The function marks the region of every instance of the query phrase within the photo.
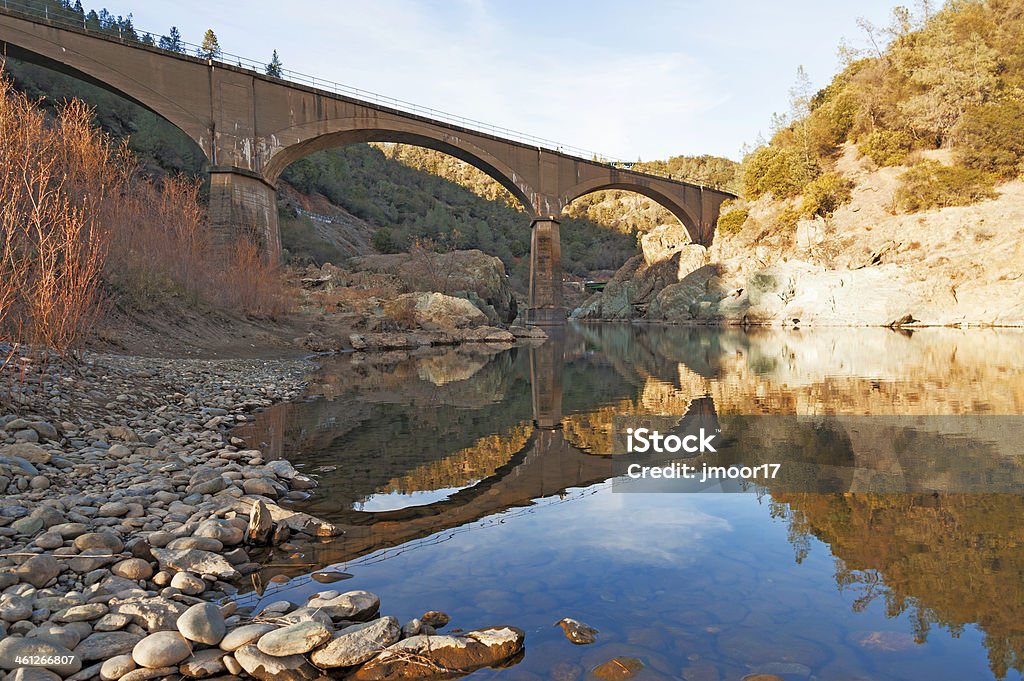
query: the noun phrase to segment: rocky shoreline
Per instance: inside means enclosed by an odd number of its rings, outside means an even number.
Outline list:
[[[232,597],[259,568],[260,547],[336,535],[341,528],[277,504],[301,501],[316,483],[285,460],[270,461],[228,431],[251,418],[254,411],[301,395],[313,363],[303,360],[173,360],[88,354],[80,363],[15,361],[0,372],[0,565],[0,681],[119,680],[250,677],[265,680],[312,679],[326,675],[352,679],[446,678],[505,661],[522,652],[524,634],[514,627],[497,627],[450,635],[436,635],[448,618],[437,612],[403,624],[380,614],[380,598],[366,591],[322,591],[301,606],[283,600],[255,613],[239,609]]]

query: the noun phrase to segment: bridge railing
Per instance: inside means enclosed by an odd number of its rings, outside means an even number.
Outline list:
[[[691,184],[706,188],[725,191],[720,187],[706,184],[690,178],[653,169],[638,170],[634,168],[637,163],[470,118],[292,70],[280,68],[279,74],[272,77],[392,109],[536,147],[643,175],[648,175]],[[126,44],[137,44],[175,54],[183,54],[250,70],[262,75],[267,76],[268,63],[221,51],[212,56],[200,45],[181,40],[176,41],[176,49],[161,48],[161,42],[166,36],[132,27],[128,30],[116,22],[103,26],[90,25],[87,17],[71,19],[74,10],[68,9],[52,12],[44,6],[42,10],[21,0],[0,0],[0,11],[13,15],[21,15],[26,19],[88,33]]]

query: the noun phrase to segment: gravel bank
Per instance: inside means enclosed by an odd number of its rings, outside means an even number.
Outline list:
[[[228,431],[259,409],[300,395],[312,363],[301,360],[174,360],[87,354],[79,364],[16,362],[0,373],[0,660],[0,681],[116,679],[124,680],[204,678],[312,679],[322,675],[358,678],[428,678],[497,663],[520,652],[524,634],[513,627],[500,627],[451,636],[439,636],[430,622],[415,620],[404,624],[380,615],[380,598],[365,591],[322,591],[304,605],[276,602],[260,613],[240,612],[231,598],[259,565],[249,554],[261,546],[339,534],[341,528],[277,505],[280,500],[301,501],[316,483],[284,460],[268,461]]]

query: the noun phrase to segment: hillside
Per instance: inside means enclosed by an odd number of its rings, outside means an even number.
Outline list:
[[[498,191],[487,177],[460,161],[436,152],[395,145],[354,145],[313,154],[292,164],[282,175],[282,181],[315,205],[340,216],[339,207],[363,223],[342,217],[341,222],[353,225],[352,239],[364,243],[368,235],[371,248],[385,254],[403,252],[420,243],[440,251],[478,249],[501,258],[520,291],[525,289],[529,263],[530,220],[504,189]],[[566,218],[562,225],[562,253],[564,270],[579,277],[587,277],[591,271],[615,269],[637,250],[633,229],[608,227],[584,218]],[[315,220],[294,210],[297,205],[280,202],[283,245],[299,263],[307,259],[320,263],[364,252],[320,248],[311,233]],[[279,193],[279,200],[289,194],[287,190]]]
[[[743,198],[725,208],[711,249],[690,245],[678,226],[665,226],[644,238],[644,255],[628,262],[601,296],[596,296],[575,313],[578,318],[633,319],[682,323],[728,323],[805,325],[1024,324],[1021,173],[1024,159],[1024,48],[1018,38],[1024,30],[1024,10],[1016,3],[995,0],[951,3],[940,11],[916,16],[898,7],[888,28],[863,25],[874,48],[871,54],[848,52],[848,65],[820,92],[811,91],[801,68],[788,114],[776,117],[772,139],[745,158],[739,175]]]

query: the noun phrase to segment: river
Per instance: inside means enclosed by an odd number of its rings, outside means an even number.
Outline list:
[[[502,351],[435,350],[420,356],[358,354],[324,359],[306,399],[267,410],[242,433],[253,444],[287,457],[321,482],[311,498],[294,507],[350,527],[345,536],[286,557],[270,556],[249,604],[286,598],[297,602],[323,588],[366,589],[382,595],[384,612],[406,620],[436,609],[451,614],[453,628],[511,624],[527,631],[526,655],[508,668],[476,672],[477,679],[584,679],[592,668],[616,656],[636,657],[645,667],[636,678],[732,681],[753,673],[773,673],[788,681],[1021,679],[1024,660],[1024,461],[1017,463],[1024,411],[1024,333],[1012,330],[926,329],[909,333],[885,329],[725,330],[598,325],[573,327],[543,346]],[[714,417],[720,431],[741,442],[732,459],[821,467],[790,480],[711,486],[745,493],[631,485],[616,465],[623,420],[695,415]],[[600,629],[596,643],[574,646],[554,624],[567,616]],[[352,578],[328,588],[308,576],[320,566],[333,566]],[[814,489],[826,467],[833,489]],[[811,418],[811,426],[793,425],[792,416]]]

